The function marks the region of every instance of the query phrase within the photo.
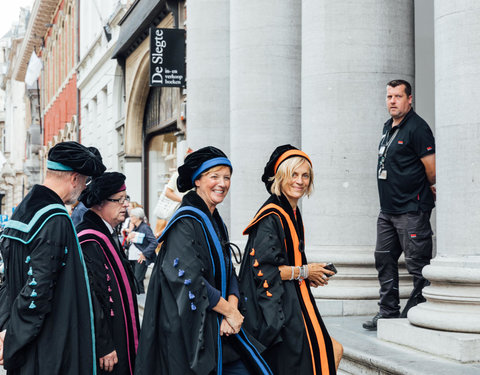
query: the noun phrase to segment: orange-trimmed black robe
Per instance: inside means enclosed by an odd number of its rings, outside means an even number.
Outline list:
[[[264,204],[244,232],[249,236],[239,276],[242,312],[245,317],[244,327],[268,349],[262,355],[275,374],[310,374],[323,375],[336,374],[332,342],[316,306],[315,300],[310,290],[309,281],[282,281],[278,267],[282,265],[297,266],[307,264],[304,248],[304,236],[302,219],[298,207],[295,215],[286,197],[272,195]]]

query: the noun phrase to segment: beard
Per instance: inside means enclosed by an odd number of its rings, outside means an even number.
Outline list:
[[[78,199],[83,190],[84,190],[82,186],[80,185],[75,188],[74,189],[67,198],[65,202],[64,201],[65,205],[71,205],[77,202]]]

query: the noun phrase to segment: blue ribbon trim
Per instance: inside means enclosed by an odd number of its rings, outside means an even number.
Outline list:
[[[248,350],[252,357],[259,366],[263,374],[268,375],[273,375],[273,373],[268,365],[256,348],[248,339],[242,327],[239,333],[233,336],[238,339],[241,344]]]
[[[192,176],[192,184],[196,180],[199,175],[205,171],[215,166],[220,165],[224,165],[229,166],[233,170],[232,165],[228,158],[224,157],[218,157],[206,161],[196,170]]]
[[[47,160],[47,169],[53,170],[64,171],[73,171],[74,169],[70,167],[60,163],[49,160]]]
[[[222,297],[226,299],[226,267],[222,249],[219,239],[208,216],[203,211],[191,206],[183,206],[177,210],[168,223],[162,234],[157,241],[162,242],[165,234],[166,234],[171,226],[179,219],[183,217],[190,217],[201,223],[209,249],[214,277],[216,272],[211,249],[205,229],[207,229],[212,239],[219,259],[222,284]],[[188,212],[192,212],[200,216],[201,220],[193,215],[189,215]]]
[[[171,226],[179,219],[185,217],[190,217],[197,221],[201,224],[206,240],[209,251],[211,262],[213,269],[213,274],[215,277],[215,264],[213,258],[212,250],[210,246],[207,234],[205,229],[207,229],[213,241],[220,263],[222,297],[226,300],[226,268],[221,245],[218,237],[208,216],[200,210],[191,206],[183,206],[177,210],[173,216],[169,221],[166,227],[157,241],[161,242]],[[220,332],[220,325],[222,318],[217,316],[217,326],[218,330],[217,337],[218,354],[217,359],[217,374],[222,374],[222,346]],[[193,213],[199,215],[201,219],[196,216],[188,213]]]

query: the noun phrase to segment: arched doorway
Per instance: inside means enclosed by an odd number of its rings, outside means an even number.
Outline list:
[[[176,133],[180,130],[177,126],[178,112],[180,101],[180,90],[177,88],[166,88],[152,87],[149,91],[143,118],[143,125],[144,153],[143,157],[144,177],[144,200],[145,210],[153,227],[156,219],[153,214],[155,206],[160,195],[171,176],[177,167],[177,137]]]

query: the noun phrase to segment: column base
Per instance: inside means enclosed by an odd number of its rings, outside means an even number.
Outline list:
[[[439,256],[432,260],[431,264],[423,269],[423,274],[432,284],[424,289],[423,295],[428,301],[411,309],[408,314],[408,321],[416,326],[438,330],[480,334],[480,256],[446,257]]]
[[[480,334],[450,332],[428,329],[415,326],[409,323],[408,319],[380,319],[378,323],[377,338],[381,340],[386,341],[405,346],[440,357],[455,360],[464,363],[476,363],[480,362],[480,358],[478,354],[480,351]],[[419,307],[425,304],[420,304]]]
[[[324,299],[316,298],[317,307],[322,317],[331,316],[329,317],[352,316],[368,316],[372,318],[379,312],[378,300],[370,300]],[[407,300],[406,298],[400,300],[401,310],[406,305]]]
[[[320,263],[331,262],[335,264],[338,273],[329,280],[329,284],[324,287],[312,288],[312,292],[317,301],[317,305],[322,316],[375,315],[379,310],[378,302],[379,298],[379,288],[378,275],[375,268],[374,251],[373,247],[367,246],[350,247],[344,246],[317,246],[307,250],[307,258],[309,263]],[[403,255],[399,261],[399,280],[401,305],[404,305],[404,300],[408,298],[413,287],[412,279],[406,270]]]

